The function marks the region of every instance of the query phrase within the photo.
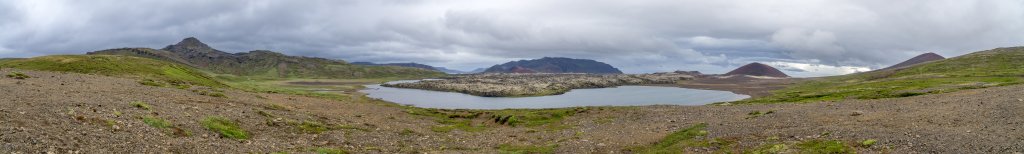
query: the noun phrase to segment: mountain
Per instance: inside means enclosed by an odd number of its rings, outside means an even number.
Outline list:
[[[605,63],[587,59],[577,59],[557,57],[546,57],[539,59],[514,61],[490,67],[483,72],[488,73],[582,73],[605,74],[623,74],[620,70],[610,65]]]
[[[464,74],[468,73],[468,72],[457,70],[450,69],[443,67],[434,67],[435,69],[436,70],[450,74]]]
[[[393,66],[398,67],[417,68],[429,70],[434,70],[436,71],[437,69],[431,66],[415,63],[396,63],[382,64],[378,64],[366,62],[357,62],[351,64],[355,65],[374,66]]]
[[[468,72],[465,73],[481,73],[487,70],[487,68],[479,68],[472,70]]]
[[[403,77],[436,76],[443,75],[441,72],[403,67],[351,65],[341,60],[335,60],[312,57],[290,56],[268,50],[259,50],[237,53],[229,53],[215,49],[193,37],[184,39],[176,44],[169,45],[159,50],[147,48],[124,48],[104,50],[86,53],[92,55],[123,55],[150,58],[175,62],[216,73],[244,76],[287,77],[308,78],[362,78],[385,77]]]
[[[755,62],[740,67],[729,72],[725,75],[743,75],[758,76],[781,77],[789,77],[789,76],[773,67],[759,63]]]
[[[908,66],[931,61],[942,60],[946,58],[942,56],[931,52],[928,53],[926,53],[919,55],[907,60],[892,66],[884,68],[881,70],[896,69],[903,68]]]
[[[407,67],[418,68],[437,71],[443,72],[449,74],[462,74],[467,72],[462,71],[449,69],[444,67],[437,67],[424,64],[414,63],[388,63],[380,64],[369,62],[354,62],[350,64],[354,64],[359,65],[380,66],[392,66]]]

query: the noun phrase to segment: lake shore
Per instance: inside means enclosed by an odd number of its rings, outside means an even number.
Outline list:
[[[390,87],[407,88],[464,93],[472,95],[488,97],[514,97],[558,95],[573,89],[598,88],[612,87],[626,85],[657,84],[668,84],[675,83],[680,80],[687,80],[695,78],[691,75],[674,73],[646,74],[559,74],[535,73],[489,73],[487,74],[480,74],[455,76],[442,80],[432,80],[416,82],[388,84],[384,84],[381,86]]]

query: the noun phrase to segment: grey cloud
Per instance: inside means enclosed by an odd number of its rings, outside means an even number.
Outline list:
[[[416,62],[467,70],[513,60],[557,56],[594,59],[607,62],[628,72],[687,70],[721,73],[748,62],[782,62],[882,68],[924,52],[936,52],[948,57],[991,48],[1024,45],[1024,2],[1015,0],[863,1],[824,1],[804,0],[782,1],[754,1],[642,0],[636,1],[594,0],[440,1],[416,0],[280,1],[276,0],[174,1],[79,1],[40,0],[36,1],[0,1],[0,27],[6,32],[0,33],[0,57],[24,57],[51,54],[73,54],[115,47],[148,47],[159,48],[192,35],[222,50],[236,52],[265,49],[296,55],[327,57],[355,61],[394,62]]]

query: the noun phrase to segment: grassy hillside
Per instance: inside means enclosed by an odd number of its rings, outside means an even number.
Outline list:
[[[437,71],[407,67],[387,66],[369,66],[349,64],[344,61],[310,57],[290,56],[270,51],[252,51],[243,53],[231,54],[218,51],[210,54],[219,56],[210,56],[206,54],[190,55],[180,55],[169,51],[144,48],[121,48],[98,51],[88,53],[92,55],[122,55],[149,58],[167,61],[195,67],[207,71],[219,74],[227,74],[239,76],[247,76],[261,78],[309,78],[332,79],[377,78],[424,78],[444,76],[445,73]]]
[[[193,85],[197,85],[213,87],[226,87],[226,85],[217,81],[201,72],[186,66],[168,62],[146,58],[126,56],[104,55],[55,55],[21,59],[0,61],[0,67],[5,68],[15,68],[22,69],[79,73],[134,78],[154,80],[169,83],[185,83]]]
[[[903,97],[928,94],[951,92],[966,89],[980,88],[1018,84],[1024,82],[1024,47],[1014,47],[1012,48],[1000,48],[973,53],[949,59],[925,63],[902,69],[876,71],[846,75],[821,78],[800,83],[787,88],[775,91],[773,95],[736,102],[741,104],[746,103],[810,102],[849,99],[870,99]]]

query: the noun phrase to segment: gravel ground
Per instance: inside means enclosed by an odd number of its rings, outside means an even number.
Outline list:
[[[735,141],[737,149],[748,149],[771,143],[793,143],[814,139],[839,140],[852,145],[866,139],[876,139],[879,143],[870,147],[853,147],[858,153],[1005,153],[1024,152],[1024,110],[1024,85],[968,90],[952,93],[890,99],[791,104],[717,106],[678,106],[596,107],[568,118],[553,126],[513,127],[490,124],[483,117],[474,122],[488,127],[484,132],[434,132],[429,128],[440,125],[431,118],[407,114],[404,109],[374,100],[355,99],[339,101],[280,94],[251,93],[231,90],[222,90],[227,97],[210,97],[194,91],[220,91],[197,87],[182,89],[142,86],[134,80],[90,75],[18,70],[34,78],[22,79],[0,78],[0,132],[0,153],[264,153],[280,151],[302,153],[316,147],[333,147],[355,153],[497,153],[498,145],[557,145],[554,153],[628,153],[627,148],[652,144],[671,132],[699,123],[707,123],[708,138],[723,138]],[[253,138],[241,141],[222,137],[204,128],[199,121],[208,116],[220,116],[237,121]],[[345,125],[347,129],[331,130],[317,134],[303,132],[283,121],[315,121],[333,126]],[[190,136],[176,135],[173,130],[149,127],[139,118],[146,115],[160,117],[184,131],[192,132]],[[149,111],[132,106],[135,101],[145,102],[151,106]],[[715,149],[694,148],[686,150],[697,153],[708,152]],[[756,117],[748,115],[751,111],[774,112]],[[1,69],[0,74],[8,74],[11,69]],[[547,127],[564,126],[561,130]]]

